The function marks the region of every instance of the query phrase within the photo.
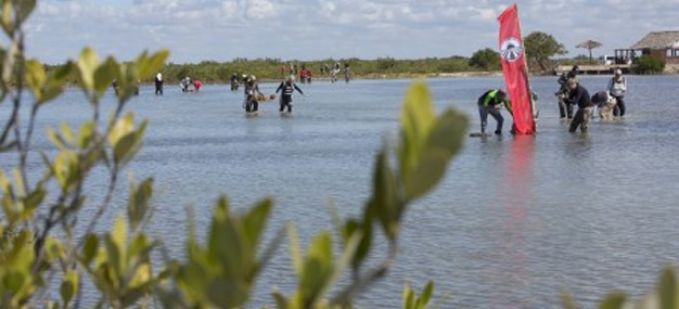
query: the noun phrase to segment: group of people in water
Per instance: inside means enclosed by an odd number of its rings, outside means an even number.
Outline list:
[[[320,76],[329,78],[332,83],[334,83],[338,81],[339,76],[343,75],[346,83],[350,82],[352,76],[350,66],[348,62],[346,62],[342,65],[338,62],[336,62],[332,65],[325,63],[320,66]],[[301,65],[301,70],[298,70],[297,64],[290,63],[286,65],[285,64],[281,66],[281,74],[285,76],[298,76],[301,83],[311,83],[312,71],[304,64]]]
[[[561,75],[558,81],[560,88],[555,94],[558,100],[560,118],[564,121],[570,121],[569,132],[573,133],[580,129],[583,133],[587,132],[590,119],[594,117],[595,108],[598,108],[599,117],[604,120],[610,120],[616,117],[624,117],[626,110],[624,98],[627,91],[627,82],[620,69],[616,69],[613,76],[608,82],[606,89],[598,92],[591,96],[588,90],[582,85],[577,77],[579,66],[574,66],[570,72]],[[498,136],[502,134],[504,119],[500,112],[502,105],[512,115],[512,108],[511,101],[505,92],[499,89],[486,91],[477,101],[481,123],[481,134],[485,136],[488,114],[496,120],[497,126],[494,133]],[[538,114],[536,104],[537,96],[531,91],[531,98],[533,110],[533,115],[536,120]],[[510,133],[515,133],[513,127]],[[577,111],[573,111],[577,105]]]
[[[203,85],[201,81],[192,79],[188,76],[181,79],[179,85],[182,92],[196,92],[200,90]],[[164,86],[164,82],[162,73],[157,73],[154,79],[155,89],[155,95],[159,96],[163,96]],[[114,89],[116,88],[115,81],[114,83]]]
[[[299,92],[302,96],[305,93],[295,84],[295,76],[291,75],[280,83],[274,94],[270,95],[268,98],[270,100],[276,99],[276,94],[281,93],[279,99],[279,112],[283,113],[287,111],[288,114],[292,113],[293,101],[293,95],[295,91]],[[246,75],[243,82],[244,84],[244,96],[243,107],[246,113],[256,113],[259,109],[259,102],[267,99],[267,96],[262,93],[259,88],[256,76],[252,75]],[[238,85],[234,87],[234,77],[238,78],[235,73],[232,77],[232,84],[231,89],[234,91],[238,89]]]
[[[243,74],[239,76],[235,72],[230,79],[230,87],[231,91],[237,91],[242,83],[244,87],[244,96],[243,107],[246,113],[256,113],[259,109],[259,102],[267,99],[272,100],[277,96],[273,94],[267,98],[259,89],[256,76]],[[295,84],[295,75],[291,75],[281,82],[275,92],[276,94],[281,93],[279,103],[280,103],[279,110],[282,113],[286,111],[292,114],[293,99],[293,95],[295,91],[304,96],[304,92]],[[181,79],[180,84],[181,92],[198,92],[202,87],[202,82],[192,79],[188,76]],[[162,73],[158,73],[155,78],[155,95],[163,95],[163,88],[164,82]],[[115,80],[112,85],[117,94],[118,89]]]
[[[609,80],[605,89],[592,94],[579,82],[577,75],[579,70],[579,66],[574,66],[570,72],[562,74],[558,81],[560,88],[555,94],[558,98],[559,116],[564,121],[570,121],[569,132],[576,132],[579,128],[583,133],[587,132],[590,119],[594,117],[595,108],[598,108],[598,116],[604,120],[610,120],[616,117],[624,117],[626,112],[625,97],[627,90],[627,82],[620,69],[615,69],[613,77]],[[276,98],[276,94],[280,93],[279,102],[279,112],[292,113],[294,91],[304,96],[303,90],[299,88],[295,82],[295,75],[291,74],[280,83],[274,94],[267,97],[259,89],[257,78],[253,75],[239,75],[234,73],[230,80],[231,91],[237,91],[242,83],[244,87],[244,96],[243,107],[246,113],[256,113],[259,109],[259,103],[264,100],[272,100]],[[488,115],[492,116],[496,122],[495,135],[501,135],[504,123],[504,118],[500,112],[503,106],[513,116],[512,104],[506,92],[500,89],[493,89],[485,92],[477,101],[481,123],[481,136],[486,134]],[[180,80],[180,87],[183,92],[198,92],[202,86],[202,82],[186,76]],[[164,82],[162,73],[158,73],[155,78],[155,95],[163,95],[163,86]],[[327,65],[320,70],[324,73],[330,72],[334,83],[336,74],[340,73],[340,64],[336,63],[332,70]],[[537,121],[538,114],[537,107],[537,95],[531,91],[530,96],[534,119]],[[303,65],[300,75],[310,82],[311,72]],[[346,63],[344,71],[347,76],[350,67]],[[118,88],[115,80],[112,86],[117,93]],[[515,133],[513,125],[510,133]],[[291,66],[291,70],[297,69]]]

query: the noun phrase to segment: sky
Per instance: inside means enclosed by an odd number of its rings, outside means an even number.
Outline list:
[[[497,49],[497,16],[512,2],[487,0],[39,0],[37,9],[27,24],[27,49],[29,54],[48,63],[60,63],[76,57],[84,46],[93,47],[101,55],[113,55],[123,60],[130,59],[144,50],[171,49],[171,62],[227,61],[237,58],[272,58],[305,60],[355,57],[369,59],[381,57],[408,58],[469,56],[476,50],[488,47]],[[570,57],[587,53],[574,47],[579,43],[591,38],[604,44],[594,55],[611,54],[615,48],[629,47],[650,31],[679,30],[679,0],[518,0],[523,34],[538,31],[550,33],[568,49]]]

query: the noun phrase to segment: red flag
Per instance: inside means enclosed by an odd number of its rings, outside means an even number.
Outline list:
[[[499,39],[502,65],[508,93],[512,103],[513,116],[517,134],[533,134],[535,131],[535,124],[531,105],[526,63],[523,40],[521,33],[517,6],[514,4],[505,10],[498,18],[500,25],[500,32]]]

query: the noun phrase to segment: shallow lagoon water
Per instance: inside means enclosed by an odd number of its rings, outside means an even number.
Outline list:
[[[507,132],[511,121],[507,121],[503,138],[471,139],[450,167],[446,178],[433,193],[412,207],[403,229],[401,252],[389,277],[362,295],[357,305],[373,308],[398,308],[403,284],[408,281],[421,288],[429,278],[436,281],[438,296],[449,291],[452,296],[442,307],[519,308],[557,307],[562,289],[573,291],[579,302],[589,308],[611,289],[625,289],[638,296],[653,286],[660,269],[669,262],[679,262],[679,204],[679,104],[679,77],[629,77],[628,116],[623,120],[607,123],[594,120],[587,135],[568,133],[566,125],[560,122],[554,93],[557,87],[555,78],[532,78],[532,84],[540,98],[541,113],[538,136],[512,138]],[[356,215],[368,197],[373,159],[383,138],[394,138],[403,95],[410,80],[383,81],[379,80],[331,84],[323,81],[301,86],[308,96],[296,98],[293,117],[279,117],[276,103],[263,103],[258,117],[245,118],[241,109],[242,92],[230,93],[225,86],[208,85],[198,94],[183,94],[175,87],[167,87],[164,97],[155,97],[149,87],[129,105],[131,110],[151,121],[143,150],[131,166],[137,179],[153,175],[156,181],[155,217],[147,230],[163,238],[174,256],[182,256],[186,229],[186,206],[193,207],[200,232],[205,230],[218,194],[227,193],[235,208],[241,209],[266,196],[274,196],[276,204],[273,220],[268,228],[269,237],[288,222],[295,221],[305,242],[318,230],[332,228],[327,205],[331,200],[343,216]],[[470,115],[473,132],[479,129],[475,100],[484,90],[504,85],[500,78],[459,78],[428,80],[439,111],[452,105]],[[62,121],[78,124],[90,114],[81,93],[74,89],[41,112],[39,134]],[[273,285],[289,293],[295,285],[285,247],[281,245],[280,251],[258,283],[252,306],[273,303],[269,294]],[[582,82],[592,93],[605,87],[608,77],[583,77]],[[92,199],[102,196],[104,180],[97,177],[88,190]],[[51,150],[49,143],[40,135],[35,144],[37,150]],[[0,166],[7,169],[13,157],[0,154]],[[274,91],[275,84],[263,84],[259,88],[267,94]],[[113,209],[104,220],[110,223],[118,211]],[[8,105],[1,105],[0,116],[6,117]],[[116,207],[121,211],[125,196],[121,196]],[[40,158],[32,156],[33,167],[38,166]],[[106,104],[110,107],[113,97],[109,93]]]

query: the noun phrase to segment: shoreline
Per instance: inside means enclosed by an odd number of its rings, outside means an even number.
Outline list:
[[[377,73],[354,75],[350,80],[387,80],[410,79],[450,78],[464,78],[487,77],[503,77],[502,71],[466,71],[464,72],[440,73],[425,74],[403,73],[395,73],[383,74]],[[672,71],[659,74],[642,75],[636,74],[626,74],[630,76],[648,76],[652,75],[659,76],[672,76],[679,75],[679,71]],[[204,85],[228,85],[229,81],[213,80],[206,81],[199,79]],[[258,78],[259,83],[276,83],[280,82],[285,78]],[[529,77],[542,77],[557,76],[548,72],[538,73],[529,73]],[[318,81],[329,82],[331,78],[327,76],[321,77],[312,77],[312,83]],[[166,87],[179,83],[172,80],[164,82]],[[154,81],[143,81],[141,85],[153,85]],[[344,77],[336,79],[338,83],[344,83]],[[603,74],[582,75],[585,76],[606,76]]]

